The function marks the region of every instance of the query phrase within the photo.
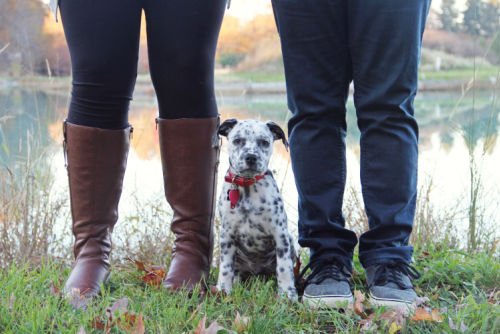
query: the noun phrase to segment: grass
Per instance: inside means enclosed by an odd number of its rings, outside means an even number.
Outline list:
[[[440,71],[419,71],[419,80],[448,80],[452,81],[459,80],[469,80],[473,77],[474,69],[473,67],[467,67],[463,68],[458,68]],[[491,77],[495,77],[498,70],[498,66],[483,66],[476,69],[476,80],[490,80]]]
[[[249,71],[222,73],[217,73],[215,78],[216,82],[247,82],[249,81],[258,83],[261,82],[285,82],[285,76],[283,71],[263,71],[256,70]],[[463,68],[457,68],[439,71],[419,71],[419,80],[461,81],[469,81],[473,75],[473,67],[465,67]],[[34,82],[46,84],[50,83],[63,84],[70,84],[70,77],[54,77],[50,78],[41,76],[35,76],[33,77],[24,77],[22,80],[23,83],[30,83]],[[498,72],[498,66],[482,66],[477,69],[476,80],[481,81],[487,81]],[[144,83],[149,84],[150,80],[149,74],[139,74],[137,80],[138,84]],[[5,79],[10,79],[6,77]]]
[[[250,320],[243,333],[360,333],[360,316],[350,312],[345,313],[330,309],[311,311],[301,304],[293,304],[275,297],[276,285],[274,281],[254,280],[248,283],[236,285],[235,290],[227,297],[210,295],[203,298],[196,295],[190,297],[185,294],[168,294],[160,288],[145,286],[140,279],[140,273],[131,265],[115,265],[110,281],[103,287],[103,296],[90,305],[86,312],[75,310],[65,300],[50,292],[52,284],[59,286],[69,273],[60,263],[51,262],[41,264],[33,268],[14,264],[0,272],[0,285],[3,291],[0,297],[0,333],[75,333],[82,325],[87,333],[101,332],[92,326],[93,321],[105,319],[106,308],[118,300],[126,297],[131,301],[127,309],[143,316],[147,333],[187,333],[194,330],[203,317],[207,316],[207,326],[214,321],[227,329],[237,330],[234,320],[237,312]],[[419,294],[430,297],[428,306],[439,310],[443,317],[443,322],[409,321],[402,332],[409,333],[454,333],[449,324],[463,324],[469,333],[494,333],[500,331],[500,312],[498,286],[500,279],[500,264],[498,259],[484,254],[470,255],[452,250],[433,247],[426,252],[418,251],[416,255],[416,266],[423,274],[415,287]],[[363,274],[355,274],[354,289],[366,291]],[[127,333],[131,331],[113,325],[110,333]],[[355,273],[361,273],[359,262],[355,260]],[[380,322],[378,332],[384,332],[388,329]],[[211,275],[211,284],[215,284],[216,270]]]

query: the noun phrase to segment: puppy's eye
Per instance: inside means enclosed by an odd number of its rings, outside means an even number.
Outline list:
[[[243,139],[237,138],[235,139],[234,139],[232,143],[235,145],[239,145],[242,144],[243,141],[241,140]]]
[[[265,140],[258,140],[258,145],[262,147],[269,147],[270,145],[269,141]]]

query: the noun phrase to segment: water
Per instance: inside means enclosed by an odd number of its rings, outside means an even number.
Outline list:
[[[421,92],[415,102],[416,115],[420,126],[419,182],[422,190],[432,182],[432,186],[429,197],[435,212],[455,211],[453,222],[461,232],[461,240],[466,237],[467,212],[470,190],[469,152],[473,148],[483,182],[481,197],[484,220],[494,227],[500,222],[496,214],[499,208],[500,188],[500,152],[498,141],[500,103],[496,101],[500,92],[492,90],[461,92]],[[17,88],[0,90],[0,166],[15,170],[16,162],[24,160],[28,152],[43,148],[55,176],[55,192],[67,193],[67,180],[62,149],[62,121],[65,117],[68,103],[68,92]],[[120,219],[134,214],[138,199],[165,205],[158,139],[154,120],[157,114],[155,97],[150,88],[137,90],[131,108],[129,121],[135,129],[125,179],[124,190],[120,206]],[[284,126],[291,113],[287,111],[285,95],[230,96],[217,94],[219,109],[223,119],[231,117],[272,120]],[[292,230],[296,232],[297,212],[297,196],[290,165],[288,153],[280,142],[276,142],[271,167],[282,190]],[[353,104],[349,99],[348,106],[348,135],[347,140],[348,186],[359,192],[359,136]],[[222,149],[219,185],[228,166],[227,153]],[[487,146],[483,153],[485,142]]]

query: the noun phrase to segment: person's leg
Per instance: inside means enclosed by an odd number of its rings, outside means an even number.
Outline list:
[[[353,250],[357,242],[356,235],[344,227],[345,221],[342,212],[342,205],[346,173],[345,146],[346,122],[345,118],[348,89],[351,78],[351,64],[347,46],[347,29],[345,1],[335,0],[273,0],[274,11],[281,40],[285,70],[289,108],[293,115],[288,124],[288,128],[292,162],[299,198],[298,208],[299,214],[299,242],[302,247],[310,247],[311,259],[339,257],[350,270]]]
[[[127,120],[128,105],[131,97],[136,75],[141,8],[135,0],[70,0],[61,2],[61,15],[71,56],[73,73],[73,90],[68,118],[64,124],[64,135],[70,191],[73,226],[75,263],[64,289],[67,294],[75,290],[87,296],[92,296],[100,293],[100,285],[108,276],[110,267],[109,256],[111,249],[111,233],[118,218],[118,206],[129,147],[129,141],[131,130]],[[120,15],[116,15],[116,9],[120,7]]]
[[[206,1],[192,0],[172,0],[166,1],[146,0],[145,4],[151,77],[158,97],[159,109],[158,128],[164,180],[165,195],[174,212],[171,228],[176,237],[173,256],[164,284],[165,288],[175,290],[183,287],[189,289],[208,277],[213,249],[213,226],[217,168],[219,147],[213,140],[219,122],[214,91],[214,65],[217,40],[227,0]]]
[[[123,129],[128,127],[128,109],[136,79],[139,43],[141,7],[139,1],[135,0],[63,0],[60,4],[60,11],[66,38],[71,56],[72,70],[72,95],[69,110],[68,121],[74,124],[105,129]]]
[[[353,66],[353,77],[355,88],[354,98],[361,135],[361,179],[364,202],[370,229],[360,237],[360,260],[365,268],[378,264],[389,264],[400,263],[403,267],[411,262],[412,248],[407,244],[412,230],[417,192],[418,128],[414,115],[413,101],[417,90],[417,75],[422,37],[430,1],[426,0],[407,1],[403,0],[371,1],[350,0],[349,5],[349,40]]]
[[[346,124],[345,116],[349,85],[351,78],[351,64],[347,41],[346,0],[274,0],[273,4],[277,25],[281,39],[287,85],[288,105],[293,115],[288,124],[288,128],[292,162],[299,198],[298,208],[299,214],[299,245],[310,248],[310,266],[313,272],[308,276],[303,298],[313,303],[324,304],[335,307],[342,303],[353,301],[348,282],[352,264],[353,250],[357,242],[355,233],[345,228],[345,222],[342,212],[342,206],[346,174],[345,146]]]

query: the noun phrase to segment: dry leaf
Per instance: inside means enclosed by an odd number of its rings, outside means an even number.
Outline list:
[[[147,272],[147,271],[143,263],[139,261],[134,260],[129,257],[128,257],[125,259],[136,264],[139,270],[146,272]]]
[[[93,319],[91,323],[91,327],[94,329],[100,330],[101,331],[105,331],[106,327],[106,324],[102,321],[101,317],[97,317]]]
[[[399,325],[395,322],[392,322],[389,328],[388,333],[390,334],[394,334],[403,328],[403,327]]]
[[[138,315],[135,325],[132,331],[131,330],[131,334],[144,334],[145,332],[145,326],[143,317],[140,315]]]
[[[358,324],[361,325],[362,325],[361,330],[366,331],[374,331],[378,329],[378,327],[373,321],[375,317],[376,314],[375,313],[371,313],[367,318],[360,320]]]
[[[219,326],[215,320],[208,328],[205,328],[206,318],[206,314],[200,321],[198,325],[192,333],[193,334],[217,334],[217,332],[221,330],[225,330],[227,331],[228,330],[223,327]]]
[[[197,312],[199,312],[201,309],[202,304],[198,304],[196,308],[191,314],[187,321],[184,323],[184,327],[185,326],[193,320]]]
[[[420,307],[415,310],[415,315],[410,319],[413,321],[432,321],[431,315],[429,314],[425,308],[420,308]]]
[[[466,332],[468,329],[468,328],[461,320],[460,328],[455,324],[451,318],[448,318],[449,322],[449,325],[450,329],[460,331],[462,333]]]
[[[426,303],[430,301],[428,297],[417,297],[413,303],[412,305],[415,307],[418,307],[425,304]]]
[[[14,293],[11,293],[9,301],[9,309],[12,310],[13,310],[15,300],[15,296]]]
[[[364,295],[361,291],[357,290],[355,290],[355,301],[353,307],[354,312],[360,316],[365,317],[367,316],[364,313],[364,307],[363,303],[366,300]]]
[[[247,316],[241,317],[239,312],[237,312],[236,318],[235,318],[233,327],[234,327],[237,332],[240,333],[250,328],[249,323],[249,319]]]
[[[113,321],[117,318],[116,315],[118,313],[126,313],[128,310],[129,299],[127,298],[122,298],[115,302],[112,306],[107,308],[106,311],[107,318],[111,321]]]
[[[219,332],[217,331],[223,330],[228,331],[223,327],[219,326],[217,323],[217,321],[215,321],[205,330],[204,334],[216,334]]]
[[[432,321],[441,323],[443,321],[443,317],[439,312],[437,308],[434,308],[431,312],[431,317]]]
[[[145,272],[145,275],[140,279],[148,285],[153,286],[161,286],[166,275],[164,269],[158,266],[143,265],[144,263],[132,259],[128,257],[125,259],[137,265],[137,268],[141,271]]]
[[[83,326],[80,326],[80,327],[76,333],[74,334],[86,334],[86,332]]]
[[[83,311],[87,309],[88,300],[85,296],[84,294],[80,293],[80,289],[74,289],[73,291],[69,293],[68,297],[69,297],[68,303],[74,307],[75,309],[79,309]]]
[[[199,322],[197,327],[195,328],[194,332],[191,333],[193,334],[204,334],[205,332],[206,314]]]
[[[60,289],[53,283],[51,283],[50,292],[50,294],[54,296],[59,297],[61,296]]]

